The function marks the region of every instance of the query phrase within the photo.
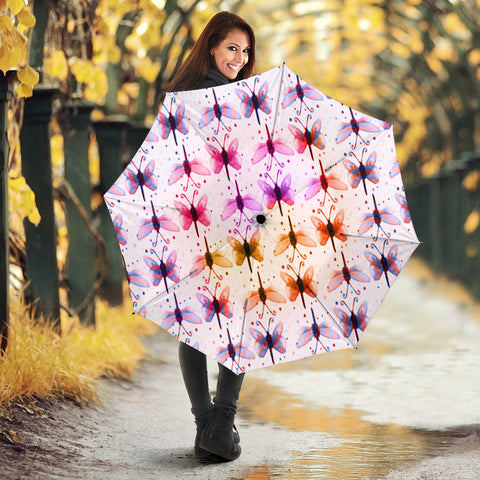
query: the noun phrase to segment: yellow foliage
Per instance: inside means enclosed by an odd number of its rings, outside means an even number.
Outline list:
[[[469,214],[464,223],[464,230],[466,234],[473,234],[478,228],[480,224],[480,214],[478,211],[474,210]]]
[[[98,397],[96,389],[97,379],[104,374],[114,378],[131,379],[139,362],[145,355],[144,349],[137,335],[153,333],[153,329],[143,330],[146,320],[133,315],[124,308],[114,309],[99,301],[97,305],[97,324],[95,329],[89,328],[79,323],[77,319],[62,319],[62,336],[52,331],[44,320],[34,321],[19,300],[13,297],[10,312],[9,341],[5,354],[0,359],[0,406],[6,406],[14,400],[36,398],[60,397],[72,399],[79,403],[98,402]]]
[[[106,73],[98,67],[95,67],[92,73],[91,81],[87,85],[84,94],[86,99],[98,104],[102,103],[103,99],[108,91],[108,81]]]
[[[32,96],[33,94],[33,87],[30,86],[26,84],[20,84],[16,89],[17,95],[20,97],[27,98]]]
[[[473,192],[477,190],[479,185],[480,179],[480,170],[471,170],[473,171],[469,172],[463,180],[462,183],[463,188],[471,192]]]
[[[56,50],[51,53],[51,55],[44,60],[44,72],[60,80],[65,81],[67,78],[69,69],[67,60],[63,51],[59,50]]]
[[[16,178],[9,178],[8,181],[9,208],[13,211],[20,212],[21,216],[28,218],[30,222],[37,226],[40,222],[41,218],[35,203],[35,195],[26,182],[24,176],[20,176]]]
[[[443,23],[444,27],[448,34],[459,39],[464,40],[471,40],[471,33],[468,29],[464,23],[455,12],[451,12],[453,13],[449,13],[443,17]]]
[[[98,63],[107,63],[105,62],[115,63],[119,62],[121,58],[121,51],[119,47],[115,44],[115,38],[112,36],[108,36],[98,35],[93,38],[92,42],[95,58]]]
[[[160,62],[153,62],[149,57],[145,57],[141,59],[139,64],[137,68],[137,74],[147,81],[149,83],[153,83],[155,80],[160,70]]]
[[[16,90],[17,94],[21,97],[28,97],[32,95],[33,91],[33,87],[38,81],[38,75],[32,68],[28,66],[26,61],[27,53],[27,39],[26,37],[18,27],[24,27],[20,29],[25,30],[35,25],[35,17],[26,9],[24,0],[9,0],[0,2],[0,7],[3,12],[0,16],[0,37],[2,41],[0,45],[0,71],[6,72],[13,69],[24,67],[16,74],[21,83]]]
[[[22,83],[31,87],[32,87],[37,84],[39,80],[39,76],[38,72],[28,65],[25,66],[25,67],[17,72],[17,77]]]
[[[16,15],[23,9],[25,5],[24,0],[7,0],[7,5],[13,15]]]
[[[17,30],[15,28],[10,31],[8,31],[3,22],[0,26],[0,37],[3,37],[3,41],[0,47],[0,69],[5,73],[9,70],[17,67],[26,55],[26,38]]]
[[[1,16],[0,14],[0,22],[3,27],[9,32],[10,32],[13,30],[14,26],[13,22],[10,16],[6,14],[2,14]]]
[[[58,171],[63,168],[64,160],[64,146],[63,135],[57,133],[52,135],[50,139],[51,155],[51,160],[53,169]]]
[[[108,80],[105,72],[99,67],[94,65],[92,61],[88,61],[78,58],[72,59],[71,68],[72,72],[80,83],[84,83],[86,87],[84,93],[85,98],[95,103],[101,103],[108,90]]]
[[[17,14],[17,18],[20,24],[24,25],[26,27],[30,28],[36,25],[36,21],[35,17],[31,14],[29,10],[25,8],[24,8]]]

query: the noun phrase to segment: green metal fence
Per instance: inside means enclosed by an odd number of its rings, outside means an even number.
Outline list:
[[[469,152],[459,159],[451,162],[437,175],[410,183],[405,186],[409,206],[417,234],[423,244],[417,251],[435,270],[461,282],[478,298],[480,297],[480,152]]]

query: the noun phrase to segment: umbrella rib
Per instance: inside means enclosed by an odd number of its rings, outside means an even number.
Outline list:
[[[279,117],[278,111],[279,113],[280,100],[281,96],[280,96],[283,84],[283,82],[285,74],[285,70],[286,66],[284,62],[282,65],[281,72],[281,77],[280,79],[278,92],[276,105],[275,108],[275,112],[273,116],[274,120],[273,123],[272,134],[272,138],[273,138],[275,134],[277,121]]]

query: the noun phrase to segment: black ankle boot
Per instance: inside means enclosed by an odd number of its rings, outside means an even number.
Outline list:
[[[241,453],[241,448],[239,444],[239,437],[238,433],[234,427],[234,422],[235,408],[221,407],[214,405],[211,418],[204,429],[200,437],[199,448],[214,454],[223,459],[231,461],[239,457]]]
[[[205,450],[199,446],[201,436],[205,428],[209,422],[212,416],[211,410],[209,413],[204,415],[200,417],[195,417],[196,430],[196,434],[194,446],[194,450],[195,456],[201,458],[205,458],[211,456],[211,453]]]

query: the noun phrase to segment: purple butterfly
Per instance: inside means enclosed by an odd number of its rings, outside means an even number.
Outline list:
[[[123,227],[123,218],[121,214],[117,214],[113,220],[113,225],[117,235],[118,241],[120,245],[126,245],[127,243],[127,239],[124,228]]]
[[[388,275],[390,273],[397,277],[400,272],[401,268],[397,263],[397,259],[398,249],[396,245],[393,245],[389,250],[387,254],[385,254],[385,247],[387,243],[385,239],[382,250],[381,252],[374,243],[370,244],[376,249],[379,256],[369,251],[365,251],[365,255],[370,264],[370,271],[374,279],[378,281],[384,273],[387,285],[390,289],[390,283]]]
[[[396,217],[395,217],[389,208],[387,208],[380,210],[378,209],[375,197],[372,193],[374,205],[374,209],[372,213],[367,213],[362,216],[363,220],[359,227],[358,232],[359,234],[363,234],[375,226],[377,227],[377,233],[373,240],[377,240],[380,229],[387,237],[391,237],[381,226],[382,222],[392,225],[400,225],[400,220]]]
[[[407,203],[406,197],[404,194],[396,193],[395,198],[399,204],[401,208],[400,212],[402,219],[405,223],[409,223],[411,222],[411,218]]]
[[[262,160],[269,154],[269,163],[267,166],[266,170],[270,171],[274,159],[280,167],[284,167],[284,164],[279,161],[275,156],[275,152],[285,155],[293,155],[294,151],[282,141],[278,139],[272,140],[269,129],[267,125],[265,125],[267,133],[268,139],[266,143],[260,143],[257,148],[252,158],[252,164],[254,165],[258,163]]]
[[[144,202],[145,200],[145,196],[144,187],[147,187],[154,192],[157,188],[157,179],[154,174],[155,164],[152,158],[143,171],[141,170],[142,162],[147,158],[142,155],[138,168],[133,159],[125,170],[124,173],[126,181],[126,186],[129,193],[134,194],[140,186],[140,188]]]
[[[379,181],[379,170],[376,165],[377,154],[374,152],[370,155],[365,163],[363,161],[363,155],[367,150],[365,147],[362,151],[362,158],[359,160],[353,151],[349,153],[356,159],[359,164],[358,165],[354,162],[347,159],[343,161],[346,169],[347,169],[352,188],[356,188],[362,180],[365,194],[367,194],[367,189],[366,180],[367,180],[376,185]]]
[[[162,228],[168,231],[172,231],[176,232],[180,231],[179,227],[169,219],[167,215],[157,216],[152,200],[151,203],[152,214],[150,218],[143,220],[141,224],[137,233],[137,239],[142,240],[154,231],[157,233],[155,241],[151,244],[155,247],[158,241],[158,235],[166,243],[170,243],[169,239],[164,238],[160,231]]]
[[[191,310],[188,307],[180,309],[177,298],[175,293],[173,293],[175,302],[175,306],[174,310],[167,312],[162,319],[161,326],[166,329],[170,329],[177,324],[178,326],[178,332],[175,336],[179,338],[182,328],[186,334],[189,338],[192,334],[192,332],[186,330],[184,323],[185,322],[196,324],[201,324],[202,320]]]
[[[221,285],[217,281],[214,293],[212,293],[204,284],[203,289],[207,291],[211,295],[212,299],[205,295],[199,292],[196,295],[202,306],[202,310],[201,314],[206,322],[211,322],[214,316],[216,316],[220,330],[222,327],[220,318],[220,314],[228,318],[233,317],[233,311],[232,306],[229,300],[230,290],[228,286],[224,288],[218,297],[216,296],[217,288]]]
[[[325,351],[329,351],[329,347],[322,344],[320,337],[331,339],[337,339],[341,338],[337,331],[331,326],[331,321],[325,321],[319,324],[317,323],[315,315],[311,307],[312,320],[312,324],[307,326],[303,327],[299,338],[296,345],[299,349],[304,346],[312,340],[315,339],[316,342],[315,347],[313,354],[316,355],[319,343]]]
[[[216,360],[221,363],[224,364],[229,357],[232,361],[232,366],[235,365],[241,370],[245,369],[241,368],[236,357],[248,359],[253,359],[256,355],[248,349],[239,342],[237,344],[233,344],[229,330],[227,327],[228,343],[227,347],[223,347],[219,348],[216,354]]]
[[[305,102],[305,97],[315,101],[323,100],[326,96],[305,82],[296,74],[297,81],[296,85],[287,89],[283,100],[281,104],[282,108],[285,108],[289,106],[297,100],[300,100],[300,110],[296,113],[300,116],[302,109],[303,104],[310,112],[314,111],[308,107]]]
[[[366,283],[370,282],[369,276],[365,273],[357,266],[347,266],[344,254],[345,253],[341,252],[343,262],[343,266],[341,270],[336,270],[333,275],[327,287],[327,291],[330,293],[340,287],[345,281],[346,285],[346,291],[343,296],[345,299],[348,295],[348,289],[349,285],[355,294],[359,295],[360,291],[356,290],[351,283],[352,279],[353,280]]]
[[[246,216],[245,217],[249,223],[253,223],[248,218],[244,211],[247,208],[254,211],[261,211],[262,207],[260,203],[255,200],[249,193],[243,196],[240,193],[237,181],[235,179],[235,182],[237,193],[236,197],[233,199],[229,199],[221,215],[221,220],[223,221],[230,217],[238,210],[240,211],[240,218],[236,226],[240,226],[241,222],[242,216]]]
[[[167,139],[172,132],[175,142],[175,144],[178,145],[176,134],[176,130],[185,135],[188,133],[188,128],[184,117],[185,113],[185,105],[180,101],[175,111],[173,111],[174,100],[172,98],[169,110],[166,106],[165,103],[161,106],[167,110],[167,114],[165,114],[160,111],[156,120],[157,128],[162,138]],[[147,136],[147,141],[154,141],[157,139]]]
[[[273,186],[262,180],[258,180],[257,183],[264,193],[264,201],[267,208],[272,209],[277,202],[278,204],[280,213],[283,217],[282,207],[281,203],[282,201],[291,206],[294,204],[294,197],[292,189],[290,188],[291,182],[291,175],[287,174],[283,179],[280,186],[278,183],[278,178],[281,173],[280,169],[277,173],[277,181],[273,180],[267,172],[264,177],[268,177],[273,184]]]
[[[267,114],[270,114],[271,108],[271,100],[268,96],[268,83],[264,82],[258,91],[258,93],[255,93],[255,87],[259,80],[257,76],[254,81],[254,87],[252,91],[246,82],[242,82],[242,86],[247,88],[250,93],[237,87],[236,92],[242,102],[243,113],[246,118],[250,118],[253,112],[255,111],[258,124],[261,125],[259,114],[259,110],[260,110]]]
[[[356,312],[354,311],[355,303],[357,296],[353,300],[352,309],[349,308],[344,301],[340,302],[347,308],[348,312],[346,312],[336,307],[334,309],[335,313],[340,320],[345,338],[349,338],[353,330],[354,332],[357,343],[359,340],[359,335],[358,330],[364,331],[368,324],[369,320],[367,313],[367,302],[365,301],[361,304]]]
[[[275,327],[272,334],[269,332],[272,319],[274,318],[270,317],[267,329],[263,325],[260,321],[256,322],[257,326],[262,326],[263,331],[254,328],[250,328],[250,334],[254,339],[258,354],[262,359],[266,354],[268,350],[273,364],[275,363],[273,352],[275,350],[282,354],[286,352],[287,348],[285,339],[282,335],[283,331],[283,323],[279,322]]]
[[[155,255],[156,259],[145,255],[144,260],[150,269],[150,273],[153,285],[158,286],[163,279],[166,291],[169,292],[168,288],[167,279],[171,280],[172,282],[177,283],[180,281],[176,264],[177,256],[177,251],[172,251],[165,262],[163,257],[167,247],[165,245],[162,250],[162,257],[159,257],[155,250],[151,248],[150,253]]]
[[[364,116],[357,119],[352,108],[350,106],[349,109],[351,118],[350,121],[342,124],[340,129],[336,138],[336,143],[338,144],[349,138],[352,133],[355,134],[355,143],[353,148],[356,148],[358,139],[360,139],[366,146],[370,143],[361,137],[360,132],[364,132],[375,133],[380,132],[384,127],[384,129],[388,128],[391,124],[383,122],[381,127],[370,119]]]
[[[199,123],[200,128],[204,128],[208,125],[215,120],[218,120],[217,128],[213,130],[215,134],[218,134],[221,123],[230,133],[231,129],[223,122],[222,118],[226,117],[230,119],[240,119],[241,116],[235,109],[232,104],[225,103],[221,105],[218,102],[216,94],[214,88],[211,88],[215,103],[212,107],[205,107],[203,113],[202,117]]]

